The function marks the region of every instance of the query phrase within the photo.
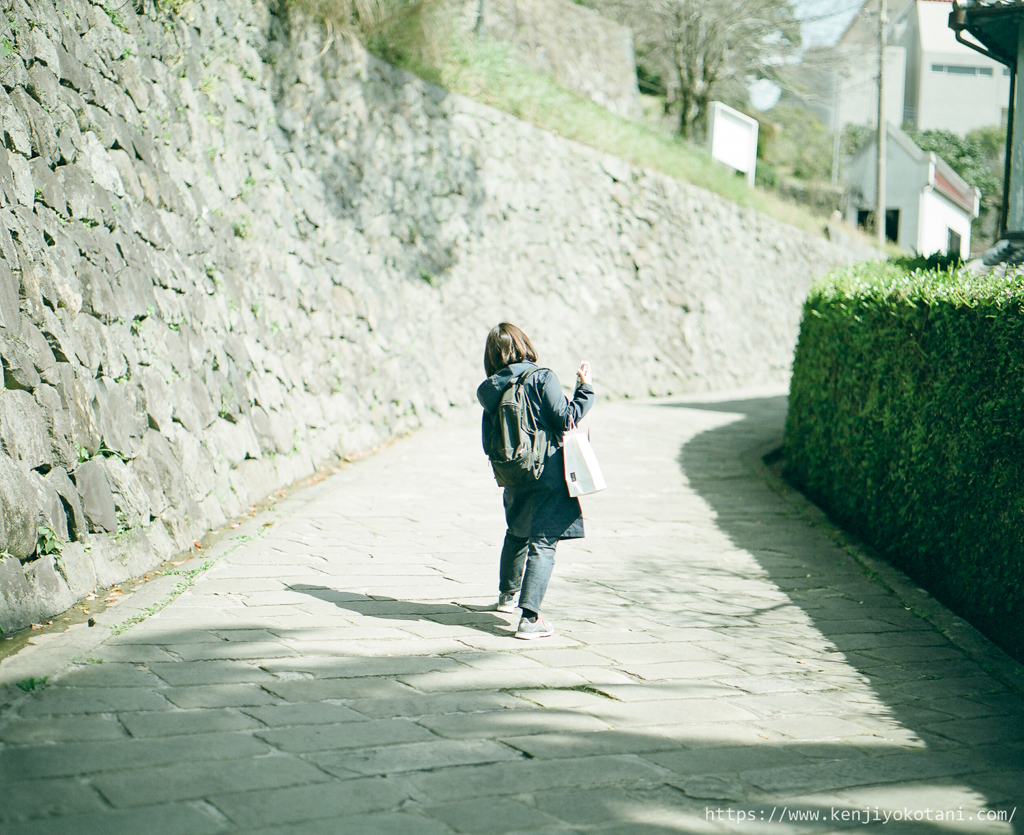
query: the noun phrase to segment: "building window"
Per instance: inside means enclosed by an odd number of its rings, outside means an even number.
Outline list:
[[[947,255],[959,255],[961,252],[961,235],[952,229],[948,228],[947,231]]]
[[[1009,77],[1010,75],[1010,70],[1008,67],[1004,67],[1003,70],[1003,76],[1005,77]]]
[[[900,209],[886,209],[885,231],[886,237],[890,242],[897,243],[899,235]]]
[[[932,64],[930,69],[934,72],[959,75],[965,75],[991,77],[994,75],[991,67],[980,67],[961,65]],[[1007,70],[1004,74],[1009,74]]]
[[[900,209],[886,209],[886,238],[893,243],[898,243],[900,213]],[[857,213],[857,226],[865,231],[873,234],[875,226],[875,215],[874,211],[861,209]]]

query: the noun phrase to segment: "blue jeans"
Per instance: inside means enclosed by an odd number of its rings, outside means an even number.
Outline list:
[[[539,612],[554,565],[554,555],[558,540],[544,537],[522,538],[506,533],[501,554],[499,581],[499,592],[506,593],[520,591],[519,608]]]

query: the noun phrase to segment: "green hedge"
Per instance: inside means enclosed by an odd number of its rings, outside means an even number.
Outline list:
[[[826,510],[838,524],[854,532],[1017,659],[1024,658],[1024,276],[977,277],[954,265],[909,261],[864,263],[832,274],[812,291],[806,303],[794,365],[785,438],[786,474],[790,481]]]

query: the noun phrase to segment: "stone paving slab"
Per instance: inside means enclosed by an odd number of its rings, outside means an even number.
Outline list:
[[[462,414],[286,496],[181,568],[201,573],[164,608],[173,577],[151,582],[103,613],[99,625],[41,634],[0,668],[0,833],[263,833],[267,835],[567,832],[640,835],[875,831],[924,835],[1024,832],[1024,689],[1019,668],[897,572],[854,548],[812,507],[764,469],[758,458],[780,440],[786,400],[776,391],[598,405],[590,427],[610,488],[584,501],[588,538],[560,546],[545,608],[558,633],[545,641],[515,641],[515,616],[492,612],[502,525],[500,498],[478,446],[478,415]]]

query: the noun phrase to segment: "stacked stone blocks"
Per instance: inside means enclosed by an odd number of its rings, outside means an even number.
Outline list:
[[[323,35],[272,15],[263,3],[205,0],[162,11],[147,1],[116,8],[85,0],[14,2],[0,26],[6,44],[0,63],[0,349],[4,384],[0,400],[0,627],[7,633],[64,610],[93,590],[142,574],[271,493],[348,454],[363,451],[473,398],[483,337],[494,322],[511,317],[533,333],[547,363],[563,372],[585,354],[599,370],[602,394],[631,396],[778,380],[786,376],[804,291],[814,275],[856,255],[709,194],[565,141],[415,79],[344,44],[324,51]]]

